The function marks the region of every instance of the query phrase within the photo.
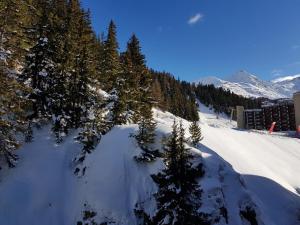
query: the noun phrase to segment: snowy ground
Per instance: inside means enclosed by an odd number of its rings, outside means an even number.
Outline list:
[[[86,167],[84,176],[75,176],[73,172],[77,166],[72,161],[80,152],[80,145],[74,142],[73,138],[76,134],[71,134],[61,145],[56,145],[47,127],[35,132],[35,142],[23,146],[19,152],[20,160],[16,168],[8,170],[4,169],[0,171],[0,224],[9,225],[28,224],[32,225],[73,224],[82,219],[84,210],[93,211],[98,214],[93,218],[96,222],[110,222],[116,224],[135,225],[135,219],[133,211],[137,202],[145,202],[149,213],[156,209],[151,195],[157,190],[149,174],[157,173],[164,165],[160,159],[153,163],[143,164],[136,163],[132,158],[140,152],[133,138],[128,137],[137,129],[136,125],[116,126],[103,137],[99,145],[84,161],[82,168]],[[293,225],[300,224],[299,218],[300,214],[300,197],[296,190],[300,185],[300,140],[277,135],[237,130],[235,123],[222,116],[218,119],[209,109],[201,105],[201,124],[204,137],[199,149],[191,148],[197,154],[202,155],[206,169],[205,177],[199,181],[203,189],[203,204],[201,210],[212,214],[216,224],[226,224],[226,216],[220,216],[222,208],[227,208],[228,224],[235,225],[249,225],[240,217],[240,210],[249,205],[256,211],[259,224],[272,225]],[[154,115],[157,122],[157,132],[158,140],[170,132],[174,119],[179,119],[169,113],[154,110]],[[184,126],[188,127],[189,123],[183,119]],[[160,143],[155,143],[159,148]]]
[[[202,127],[204,138],[202,142],[202,150],[204,154],[215,155],[215,152],[226,161],[231,164],[234,170],[241,174],[241,180],[247,190],[261,211],[263,220],[268,225],[275,224],[279,225],[300,224],[299,215],[300,217],[300,195],[296,191],[300,186],[300,139],[287,137],[283,134],[278,134],[270,135],[266,132],[243,131],[235,129],[236,124],[223,117],[219,119],[208,109],[202,105],[200,107],[201,112],[200,114]]]

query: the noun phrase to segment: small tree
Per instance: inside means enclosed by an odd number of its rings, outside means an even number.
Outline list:
[[[141,155],[134,158],[138,161],[144,161],[151,162],[151,161],[155,160],[155,158],[160,156],[160,154],[158,150],[154,150],[151,148],[151,144],[153,144],[155,139],[155,132],[156,124],[153,120],[153,117],[151,109],[149,110],[145,110],[143,115],[138,122],[139,129],[137,134],[135,136],[136,139],[138,144],[143,151]]]
[[[155,132],[156,123],[153,121],[153,117],[151,109],[149,110],[145,110],[144,113],[145,113],[140,119],[138,122],[139,130],[137,135],[136,136],[138,143],[142,148],[147,148],[149,144],[151,144],[154,142]]]
[[[189,127],[189,131],[191,135],[192,143],[195,147],[203,138],[202,135],[201,128],[198,123],[197,121],[193,121]]]
[[[168,225],[183,224],[189,225],[196,224],[202,225],[207,224],[206,219],[204,214],[198,211],[201,205],[201,195],[202,191],[196,179],[203,176],[202,164],[196,166],[195,168],[191,160],[193,157],[189,151],[185,146],[184,130],[182,125],[180,122],[179,128],[175,121],[174,121],[172,133],[165,147],[166,154],[164,159],[166,167],[161,173],[152,176],[153,180],[157,183],[159,190],[155,195],[157,203],[157,210],[155,215],[151,218],[143,209],[140,205],[137,206],[136,213],[142,224],[164,224]]]

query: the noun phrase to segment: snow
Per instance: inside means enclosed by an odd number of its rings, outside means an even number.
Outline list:
[[[165,166],[160,158],[151,163],[139,163],[134,160],[134,156],[139,155],[141,150],[131,136],[137,129],[137,125],[130,125],[115,126],[110,132],[103,136],[99,144],[93,152],[88,154],[82,165],[78,165],[72,160],[81,153],[81,146],[73,140],[78,131],[71,132],[62,143],[56,144],[48,126],[40,130],[35,130],[34,142],[26,144],[19,150],[20,161],[15,169],[0,169],[0,220],[4,225],[34,224],[73,224],[82,219],[84,210],[90,210],[96,212],[94,219],[97,223],[106,222],[113,222],[117,224],[136,225],[135,215],[133,211],[136,203],[145,203],[146,209],[150,215],[154,214],[156,207],[153,194],[158,190],[150,175],[158,172]],[[201,211],[211,213],[216,225],[226,224],[226,218],[219,215],[221,207],[226,207],[228,216],[228,224],[233,225],[248,224],[240,217],[240,210],[250,205],[256,212],[259,225],[294,225],[299,224],[300,197],[296,190],[300,185],[300,140],[286,136],[282,133],[270,135],[265,132],[256,132],[236,129],[236,123],[230,120],[224,115],[217,116],[208,108],[200,103],[200,122],[204,138],[198,149],[190,147],[192,152],[204,163],[206,174],[199,182],[203,190]],[[154,109],[153,113],[157,124],[157,141],[154,146],[158,148],[162,145],[160,140],[171,132],[173,121],[181,119],[170,113]],[[84,168],[85,173],[79,176],[74,175],[75,167]],[[188,127],[190,123],[186,120],[182,120],[184,127]],[[190,136],[187,129],[186,137]]]
[[[65,140],[64,145],[56,145],[54,140],[49,133],[49,127],[35,132],[35,141],[27,145],[19,151],[20,160],[16,169],[5,170],[5,173],[0,173],[0,221],[4,224],[10,225],[19,224],[63,224],[73,215],[72,208],[66,207],[73,200],[76,184],[76,180],[70,169],[70,160],[79,150],[79,145],[75,144],[71,135]]]
[[[212,154],[217,154],[233,166],[231,167],[240,174],[248,191],[252,196],[262,213],[266,224],[282,225],[297,224],[295,221],[300,209],[300,197],[296,190],[300,185],[300,150],[300,140],[294,138],[277,135],[270,135],[265,132],[261,133],[250,131],[235,129],[235,122],[230,122],[224,118],[217,120],[214,114],[202,104],[201,107],[202,111],[200,115],[204,138],[202,142],[204,151],[208,151]],[[237,190],[234,190],[235,195]]]
[[[277,78],[271,81],[273,83],[277,83],[285,81],[290,81],[296,79],[294,78],[299,78],[300,76],[300,74],[298,74],[296,75],[288,76]]]
[[[43,70],[39,72],[39,76],[43,76],[44,77],[48,76],[48,72],[44,69]]]
[[[35,132],[35,141],[24,146],[19,153],[20,158],[17,168],[0,173],[0,221],[5,221],[6,225],[25,224],[73,224],[82,219],[82,212],[86,205],[97,213],[95,220],[100,222],[113,221],[117,224],[135,224],[134,208],[137,202],[146,200],[157,190],[149,174],[157,173],[159,168],[162,168],[162,161],[158,160],[149,166],[136,163],[133,158],[141,151],[130,136],[138,127],[134,125],[116,127],[101,139],[100,143],[90,156],[89,154],[81,167],[86,167],[85,176],[77,177],[73,174],[75,167],[73,160],[80,152],[80,145],[74,142],[75,133],[71,134],[62,144],[57,145],[49,131],[49,127]],[[149,204],[150,208],[154,208],[153,204]]]
[[[140,152],[133,139],[129,139],[129,135],[135,131],[136,127],[131,125],[126,126],[119,126],[115,128],[107,135],[103,137],[103,139],[95,150],[93,154],[88,157],[84,163],[88,166],[86,174],[81,180],[86,183],[81,192],[84,199],[91,204],[94,209],[110,216],[118,224],[134,224],[135,220],[135,216],[133,210],[137,202],[147,199],[156,191],[156,187],[151,179],[150,174],[158,172],[157,168],[163,166],[159,160],[149,166],[140,164],[134,161],[133,157]],[[96,195],[99,201],[94,200]],[[103,220],[105,218],[98,218]]]
[[[286,98],[292,98],[293,93],[300,90],[300,75],[289,76],[283,77],[270,81],[265,81],[260,79],[256,76],[243,70],[242,70],[226,78],[222,79],[215,77],[205,77],[198,80],[197,83],[201,83],[205,85],[212,84],[217,87],[222,87],[231,91],[239,95],[247,97],[263,97],[271,99]]]

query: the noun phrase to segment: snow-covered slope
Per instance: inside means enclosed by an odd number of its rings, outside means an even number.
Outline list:
[[[299,216],[300,196],[296,191],[300,186],[300,168],[299,164],[300,160],[300,139],[291,138],[279,133],[270,136],[267,132],[262,132],[258,133],[253,131],[239,130],[235,129],[236,125],[234,122],[230,123],[227,119],[222,118],[218,121],[209,109],[202,105],[201,121],[204,134],[203,149],[207,149],[210,152],[215,152],[232,165],[234,170],[241,174],[242,182],[251,195],[255,202],[259,207],[264,218],[264,224],[277,225],[300,224],[300,220],[296,218]]]
[[[75,165],[73,160],[80,152],[80,145],[72,140],[76,133],[71,133],[63,143],[56,145],[48,127],[35,131],[35,141],[25,145],[19,150],[20,161],[15,169],[0,169],[0,224],[10,225],[27,224],[33,225],[70,224],[75,224],[84,217],[83,212],[88,211],[97,213],[91,220],[99,223],[135,225],[136,221],[133,210],[137,202],[146,202],[148,212],[153,214],[156,207],[153,196],[157,188],[149,175],[157,172],[165,166],[160,158],[155,163],[143,164],[138,163],[132,158],[140,153],[140,149],[130,135],[138,129],[136,125],[115,126],[110,132],[103,136],[101,142],[93,152],[87,156],[82,166],[86,173],[82,176],[74,176]],[[300,185],[300,154],[299,150],[300,140],[286,137],[282,134],[270,135],[263,132],[259,133],[235,129],[236,123],[230,121],[224,116],[217,119],[213,112],[204,106],[200,104],[200,112],[202,130],[204,137],[199,149],[190,148],[197,155],[203,158],[206,174],[199,182],[203,189],[202,205],[201,210],[211,214],[215,224],[226,224],[225,215],[221,213],[221,209],[227,208],[228,224],[233,225],[249,225],[240,217],[240,210],[248,206],[255,209],[258,225],[294,225],[299,224],[300,197],[296,190]],[[157,140],[156,147],[160,147],[160,139],[170,133],[174,119],[180,119],[169,113],[154,109],[154,114],[157,125]],[[189,122],[182,120],[185,127],[189,127]]]
[[[271,81],[274,86],[275,89],[287,96],[292,96],[292,94],[300,90],[300,74],[298,74],[298,75],[282,77]]]
[[[235,74],[223,80],[216,77],[205,77],[197,81],[198,82],[204,84],[212,84],[218,87],[222,87],[226,89],[230,90],[235,93],[247,97],[264,97],[272,99],[283,98],[288,98],[292,97],[293,93],[300,90],[300,75],[290,76],[279,78],[275,80],[271,81],[264,81],[260,79],[254,75],[247,72],[248,71],[241,70]]]

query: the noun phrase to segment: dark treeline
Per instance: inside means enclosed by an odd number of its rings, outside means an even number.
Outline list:
[[[190,84],[186,82],[182,82],[174,78],[171,74],[163,72],[156,72],[152,70],[151,71],[153,78],[153,97],[157,102],[157,106],[163,110],[168,111],[176,115],[191,121],[198,120],[198,109],[196,103],[196,99],[193,91],[191,88]]]
[[[235,94],[229,90],[226,90],[222,88],[217,88],[212,85],[206,85],[191,83],[177,79],[169,73],[163,72],[158,72],[151,70],[153,77],[153,93],[154,99],[158,100],[157,106],[162,109],[170,112],[176,115],[191,121],[198,120],[198,112],[197,99],[206,106],[213,108],[216,113],[225,113],[229,115],[233,107],[240,105],[248,109],[261,107],[260,106],[262,99],[256,99],[248,98]]]
[[[226,90],[222,88],[217,88],[212,85],[205,85],[200,84],[196,85],[192,85],[192,88],[197,98],[201,100],[201,102],[207,106],[212,106],[214,109],[216,113],[225,113],[229,115],[231,111],[231,108],[236,106],[239,105],[243,106],[248,109],[257,108],[259,108],[261,104],[261,99],[248,98],[235,94],[229,90]]]

